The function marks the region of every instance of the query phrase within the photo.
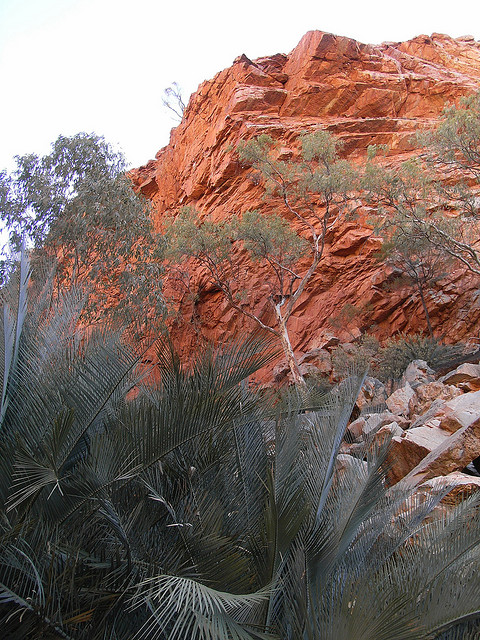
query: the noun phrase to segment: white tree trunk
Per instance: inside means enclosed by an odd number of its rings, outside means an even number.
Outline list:
[[[288,365],[292,375],[293,381],[296,385],[305,386],[305,381],[300,371],[298,363],[291,345],[286,324],[281,312],[281,303],[273,305],[277,323],[281,344],[287,360]]]

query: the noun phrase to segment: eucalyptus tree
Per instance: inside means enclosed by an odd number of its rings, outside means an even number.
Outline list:
[[[333,231],[340,218],[352,212],[353,194],[356,184],[356,172],[350,164],[339,156],[339,142],[327,131],[320,130],[300,136],[300,157],[298,161],[286,161],[280,158],[274,141],[265,134],[239,145],[239,157],[242,162],[250,165],[262,181],[271,206],[275,208],[275,214],[248,211],[227,221],[216,222],[203,218],[191,211],[178,216],[167,224],[167,257],[175,264],[181,263],[184,270],[188,269],[188,260],[203,267],[209,283],[222,292],[235,310],[242,313],[279,340],[295,383],[305,385],[289,336],[288,323],[308,284],[319,270],[327,242],[327,234]],[[245,248],[250,259],[259,264],[261,276],[269,291],[268,302],[273,319],[264,312],[255,312],[249,304],[249,270],[242,262],[242,252],[236,248],[236,241]]]
[[[280,339],[294,380],[297,384],[303,381],[288,334],[288,323],[307,285],[319,270],[327,242],[327,235],[333,231],[339,221],[354,212],[354,194],[357,183],[356,171],[352,164],[340,157],[341,142],[326,130],[319,129],[311,133],[305,133],[300,136],[300,157],[298,162],[288,162],[280,158],[275,142],[268,136],[262,135],[238,146],[240,160],[251,165],[260,175],[269,198],[277,198],[278,215],[293,225],[297,239],[294,244],[290,239],[291,251],[285,251],[285,246],[289,244],[280,236],[265,233],[264,228],[268,229],[268,221],[261,223],[261,218],[251,219],[244,215],[239,228],[239,239],[243,241],[251,256],[268,268],[271,293],[269,297],[275,320],[274,330]]]
[[[437,248],[441,249],[476,275],[480,275],[480,248],[478,244],[478,220],[480,209],[480,92],[461,98],[457,105],[450,105],[445,108],[436,127],[419,135],[419,139],[427,167],[432,168],[437,179],[436,186],[446,215],[440,225],[435,224],[435,220],[429,221],[428,232],[428,239]],[[457,211],[457,216],[453,218],[447,215],[453,209]]]
[[[296,384],[304,384],[290,341],[287,326],[287,320],[281,312],[282,301],[292,295],[298,277],[294,271],[295,265],[308,249],[307,242],[279,215],[264,216],[255,211],[247,211],[241,217],[223,221],[214,222],[209,218],[200,220],[197,213],[190,209],[183,209],[176,218],[167,221],[165,231],[166,244],[165,255],[171,267],[166,272],[188,287],[191,275],[188,268],[193,264],[202,267],[208,283],[200,282],[202,287],[210,286],[222,292],[232,308],[250,319],[262,329],[278,338]],[[269,300],[275,313],[273,321],[253,309],[249,299],[249,270],[242,261],[238,243],[246,248],[252,261],[268,267],[268,271],[264,272],[264,283],[269,289]]]
[[[32,258],[37,265],[44,263],[56,265],[55,276],[57,289],[80,284],[86,289],[89,283],[93,295],[84,310],[84,316],[97,317],[117,311],[137,316],[148,308],[158,311],[162,306],[159,265],[155,255],[155,246],[148,202],[134,192],[127,173],[127,165],[123,154],[116,150],[101,137],[94,134],[80,133],[71,137],[60,136],[52,145],[51,153],[43,156],[31,154],[16,157],[16,167],[12,173],[0,172],[0,218],[8,230],[13,251],[17,250],[22,242],[34,250]],[[8,269],[4,261],[2,274],[5,279]]]
[[[444,256],[446,260],[454,261],[476,275],[480,275],[479,230],[478,222],[480,195],[480,92],[461,99],[458,105],[452,105],[445,108],[436,126],[429,130],[419,133],[417,137],[418,152],[416,157],[405,162],[399,167],[390,167],[386,161],[377,162],[381,148],[371,147],[362,182],[370,200],[385,210],[383,233],[389,238],[393,229],[397,229],[405,242],[407,238],[410,245],[422,243],[430,248],[424,254],[434,254],[435,258],[429,261],[425,258],[425,264],[440,264],[438,257]]]

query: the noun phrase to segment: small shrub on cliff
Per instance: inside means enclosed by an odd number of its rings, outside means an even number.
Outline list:
[[[418,359],[426,361],[428,365],[434,369],[441,367],[443,363],[452,358],[458,357],[464,350],[464,345],[446,345],[433,338],[419,334],[409,335],[402,333],[397,336],[388,340],[384,346],[378,352],[375,367],[375,374],[381,381],[398,380],[412,361]]]
[[[177,82],[173,82],[171,85],[164,89],[163,93],[162,102],[163,106],[173,114],[173,119],[178,123],[182,121],[186,106],[182,93],[182,89]]]
[[[336,348],[332,356],[333,371],[335,379],[340,380],[345,378],[353,368],[366,367],[373,364],[379,349],[379,345],[378,340],[373,336],[369,335],[365,335],[356,343],[347,343]]]

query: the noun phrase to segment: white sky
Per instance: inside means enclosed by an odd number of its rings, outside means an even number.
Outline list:
[[[6,0],[0,0],[0,168],[12,168],[13,155],[32,152],[47,153],[51,142],[61,134],[70,135],[82,131],[104,135],[108,141],[120,145],[133,167],[143,164],[168,142],[170,128],[175,125],[162,105],[162,91],[174,81],[180,83],[186,97],[204,80],[232,64],[235,57],[243,53],[252,58],[292,50],[307,30],[318,29],[372,43],[406,40],[422,33],[441,32],[456,37],[469,34],[480,40],[480,0],[466,0],[282,0],[195,0]]]

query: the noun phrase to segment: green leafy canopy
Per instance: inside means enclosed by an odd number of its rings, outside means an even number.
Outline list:
[[[57,285],[91,284],[96,291],[85,310],[94,318],[105,312],[105,301],[98,302],[107,283],[111,294],[110,314],[115,309],[135,315],[141,314],[140,301],[157,312],[162,306],[160,287],[160,271],[148,205],[145,199],[136,194],[126,172],[126,162],[122,153],[113,149],[101,136],[82,133],[70,137],[61,136],[53,143],[51,153],[42,157],[34,154],[16,157],[16,167],[10,176],[5,171],[0,176],[0,216],[9,231],[12,248],[16,251],[22,242],[34,249],[32,258],[36,265],[45,264],[47,269],[55,262]]]

